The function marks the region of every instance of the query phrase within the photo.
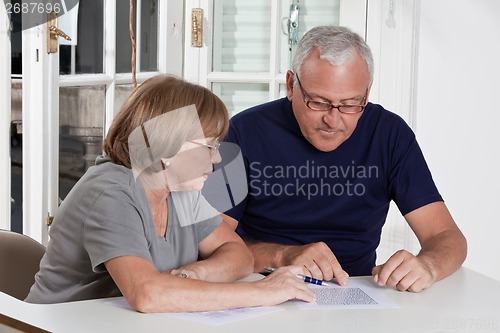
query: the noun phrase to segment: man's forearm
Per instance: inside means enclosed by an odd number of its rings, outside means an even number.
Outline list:
[[[428,265],[434,276],[435,281],[438,281],[448,276],[456,271],[463,263],[467,254],[467,243],[465,238],[461,232],[457,229],[444,231],[430,239],[426,244],[422,244],[422,249],[417,256]]]
[[[252,253],[254,258],[254,272],[263,272],[265,267],[269,266],[274,267],[278,267],[283,266],[282,258],[283,252],[287,246],[279,244],[258,242],[245,241],[245,242]]]

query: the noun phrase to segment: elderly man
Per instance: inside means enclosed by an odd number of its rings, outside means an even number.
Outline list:
[[[400,117],[379,105],[368,102],[373,76],[373,59],[370,49],[360,36],[343,27],[321,26],[307,32],[297,47],[291,69],[286,76],[287,97],[242,111],[232,118],[227,141],[240,145],[247,170],[249,196],[240,204],[226,213],[238,221],[237,231],[245,240],[255,257],[255,270],[260,271],[264,266],[303,265],[314,277],[328,280],[334,278],[342,285],[347,283],[348,276],[372,274],[376,283],[414,292],[420,291],[457,270],[465,260],[467,249],[466,240],[454,221],[436,187],[413,132]],[[404,250],[398,251],[383,264],[376,267],[376,250],[391,201],[394,201],[420,242],[421,251],[416,255]]]

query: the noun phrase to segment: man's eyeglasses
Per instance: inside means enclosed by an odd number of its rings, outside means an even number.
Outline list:
[[[217,157],[220,147],[220,142],[217,140],[213,141],[215,142],[211,144],[199,142],[191,140],[188,140],[188,142],[202,146],[208,147],[209,148],[211,153],[211,157],[213,158]]]
[[[355,114],[359,113],[363,111],[366,105],[352,105],[346,104],[334,105],[330,103],[312,100],[305,95],[307,94],[304,90],[299,79],[298,74],[294,73],[300,88],[303,100],[307,107],[312,110],[317,111],[328,111],[334,108],[340,112],[346,114]],[[366,95],[362,98],[362,103],[364,103],[366,99]]]

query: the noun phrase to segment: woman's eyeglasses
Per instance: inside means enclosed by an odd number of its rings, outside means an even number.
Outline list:
[[[217,140],[216,140],[211,144],[199,142],[191,140],[188,140],[188,142],[202,146],[208,147],[209,148],[211,153],[211,157],[213,158],[217,157],[220,147],[220,142]]]

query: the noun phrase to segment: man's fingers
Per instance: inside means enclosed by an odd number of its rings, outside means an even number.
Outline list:
[[[338,283],[342,286],[348,285],[347,284],[349,276],[348,273],[343,270],[339,265],[338,269],[334,270],[334,276]]]
[[[399,267],[404,260],[405,255],[401,252],[397,252],[397,253],[390,257],[386,263],[382,265],[379,266],[380,268],[377,273],[377,281],[378,285],[382,286],[387,284],[388,280],[393,272]]]
[[[315,261],[310,261],[312,262],[303,265],[305,271],[305,275],[317,278],[318,279],[324,279],[323,275],[323,271],[321,269],[316,263]]]
[[[401,291],[405,291],[418,292],[429,287],[432,283],[432,275],[426,267],[417,257],[406,251],[402,250],[395,253],[387,262],[372,269],[372,273],[374,280],[374,282],[381,286],[395,287]]]

